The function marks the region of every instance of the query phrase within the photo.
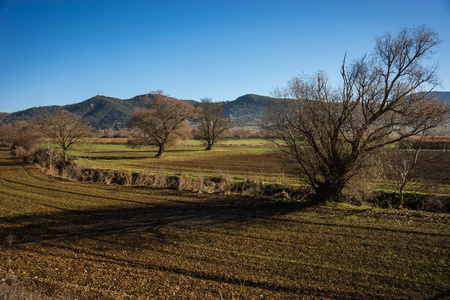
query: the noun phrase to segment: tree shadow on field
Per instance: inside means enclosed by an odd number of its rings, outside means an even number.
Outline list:
[[[147,271],[168,272],[169,276],[188,276],[194,280],[202,280],[213,281],[219,284],[239,285],[244,280],[247,287],[280,291],[291,293],[297,292],[296,288],[282,284],[253,281],[248,279],[239,279],[236,274],[223,273],[219,274],[182,265],[172,265],[166,261],[171,257],[172,251],[176,251],[179,239],[184,239],[185,229],[207,235],[210,227],[228,224],[238,237],[240,229],[248,224],[278,222],[272,219],[293,211],[305,209],[312,204],[255,199],[247,197],[232,197],[198,194],[188,192],[168,190],[155,190],[156,195],[170,195],[170,200],[161,203],[157,200],[148,204],[132,204],[126,207],[111,207],[100,209],[76,210],[47,214],[8,217],[0,218],[0,237],[4,238],[10,234],[14,236],[14,249],[23,249],[27,252],[34,252],[42,258],[42,264],[46,264],[46,259],[55,260],[61,259],[48,254],[57,251],[63,259],[73,256],[73,252],[86,256],[88,261],[95,260],[106,261],[113,265],[132,265]],[[121,255],[122,251],[141,251],[147,253],[156,249],[156,255],[160,255],[160,260],[138,261],[134,258]],[[203,258],[197,258],[200,264]],[[218,264],[225,263],[219,259]],[[207,251],[204,260],[209,255]]]
[[[245,280],[246,287],[294,294],[298,292],[299,287],[277,282],[253,279],[245,274],[246,270],[235,272],[230,269],[220,271],[208,269],[209,259],[214,266],[238,263],[233,253],[222,257],[222,253],[207,247],[197,254],[195,246],[183,245],[196,237],[207,236],[206,239],[220,239],[229,233],[245,246],[246,234],[240,230],[256,224],[270,229],[277,224],[283,215],[308,208],[315,203],[278,201],[248,197],[201,194],[185,191],[152,189],[140,187],[124,188],[119,197],[111,194],[100,196],[92,196],[91,201],[104,201],[117,204],[113,206],[74,210],[65,209],[57,203],[53,206],[58,212],[13,216],[0,218],[0,247],[4,250],[5,238],[10,235],[14,237],[11,249],[15,256],[12,261],[26,262],[27,266],[20,267],[33,274],[43,269],[45,275],[38,275],[36,281],[45,286],[44,279],[52,280],[60,275],[53,275],[55,264],[60,268],[67,263],[74,269],[79,264],[90,271],[98,267],[104,272],[110,272],[109,268],[115,268],[119,265],[132,268],[132,276],[138,276],[142,273],[149,274],[160,274],[163,281],[177,282],[183,278],[189,278],[190,283],[215,282],[216,286],[238,285]],[[64,191],[64,183],[53,191],[50,187],[45,187],[41,195],[29,196],[32,204],[50,205],[39,196],[54,198],[66,197],[75,201],[86,198],[86,191]],[[100,279],[104,280],[111,278],[122,280],[119,273],[113,273]],[[47,288],[51,294],[59,283]],[[309,294],[315,292],[304,286],[303,291]],[[270,237],[261,236],[261,241],[270,241]],[[34,187],[25,180],[22,185]],[[74,276],[81,276],[78,268]],[[195,266],[189,264],[194,260]],[[135,257],[128,253],[136,253]]]
[[[18,216],[0,218],[0,236],[6,236],[10,230],[15,236],[15,244],[34,243],[55,239],[90,238],[112,235],[126,235],[136,232],[151,231],[156,233],[160,228],[172,223],[189,220],[206,224],[212,226],[223,223],[237,223],[260,222],[265,219],[281,215],[315,205],[313,202],[288,202],[242,197],[203,195],[206,200],[198,201],[199,195],[194,193],[167,190],[168,193],[179,199],[161,203],[157,201],[144,205],[140,204],[124,207],[110,207],[101,209],[71,210],[56,213]]]
[[[1,161],[0,159],[0,167],[11,167],[24,166],[29,164],[24,161]]]

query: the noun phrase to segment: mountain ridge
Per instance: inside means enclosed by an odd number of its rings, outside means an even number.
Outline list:
[[[12,123],[18,121],[32,121],[39,116],[53,113],[59,110],[65,110],[82,116],[88,118],[91,126],[96,129],[107,129],[111,128],[117,130],[126,127],[126,123],[134,109],[146,106],[141,99],[147,95],[138,95],[128,99],[122,99],[100,95],[97,95],[81,102],[62,106],[57,105],[34,107],[24,110],[12,113],[4,113],[0,112],[0,123]],[[221,101],[218,103],[223,103],[224,110],[224,114],[230,118],[234,127],[250,127],[260,125],[261,120],[264,113],[266,105],[274,98],[255,94],[246,94],[230,101]],[[440,91],[434,91],[431,93],[444,102],[450,104],[450,92]],[[193,100],[185,100],[197,106],[200,102]]]
[[[17,121],[32,121],[40,116],[53,113],[60,110],[65,110],[80,115],[89,119],[89,124],[95,129],[107,129],[112,128],[117,130],[126,127],[126,123],[135,108],[146,107],[141,99],[147,95],[138,95],[128,99],[122,99],[101,95],[97,95],[78,103],[60,106],[56,105],[35,107],[11,113],[0,113],[0,123],[13,123]],[[258,126],[266,105],[272,98],[253,94],[246,94],[232,101],[223,101],[218,103],[224,103],[224,111],[225,115],[230,117],[234,126]],[[197,106],[200,102],[193,100],[185,100]]]

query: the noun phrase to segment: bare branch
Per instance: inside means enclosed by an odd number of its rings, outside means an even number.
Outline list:
[[[159,150],[156,156],[160,157],[164,156],[165,146],[173,142],[176,137],[183,135],[183,130],[186,120],[194,116],[194,108],[186,101],[176,99],[166,96],[159,90],[144,96],[143,101],[149,108],[136,108],[127,124],[128,127],[137,129],[141,132],[143,143],[150,144],[155,144],[159,146]]]
[[[366,159],[376,150],[409,137],[427,132],[448,120],[449,107],[432,98],[423,91],[426,86],[434,87],[438,81],[436,73],[437,65],[426,66],[426,60],[440,42],[435,31],[422,26],[402,29],[396,37],[389,33],[377,38],[374,53],[370,56],[365,55],[346,66],[346,55],[341,70],[342,84],[337,90],[329,86],[325,72],[319,71],[313,76],[304,75],[291,79],[284,90],[278,89],[275,93],[278,99],[268,106],[264,120],[264,129],[271,136],[279,140],[279,144],[316,191],[320,201],[338,199],[346,183],[368,165]]]

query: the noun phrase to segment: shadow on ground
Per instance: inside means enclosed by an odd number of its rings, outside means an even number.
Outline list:
[[[167,192],[180,199],[159,203],[140,204],[123,207],[110,207],[102,209],[74,210],[48,214],[15,216],[0,218],[0,224],[6,230],[14,234],[16,244],[39,242],[46,240],[76,237],[81,238],[91,238],[115,234],[125,235],[137,231],[155,231],[164,226],[172,223],[189,220],[201,221],[212,225],[220,223],[239,222],[257,222],[264,218],[281,215],[313,206],[314,202],[289,202],[243,197],[205,196],[207,200],[203,201],[194,201],[198,194],[188,192],[167,190]],[[4,231],[2,235],[9,234]]]

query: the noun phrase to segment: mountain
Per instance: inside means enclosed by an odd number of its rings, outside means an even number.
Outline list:
[[[141,100],[143,96],[137,96],[131,99],[127,100],[102,96],[96,96],[80,103],[66,106],[63,108],[70,112],[78,114],[88,118],[90,125],[97,129],[105,129],[109,128],[120,129],[126,126],[126,123],[134,109],[138,107],[145,107]]]
[[[32,121],[40,116],[53,113],[59,110],[65,110],[88,118],[90,125],[96,129],[105,129],[112,128],[117,130],[124,128],[134,109],[145,106],[141,99],[146,95],[136,96],[130,99],[123,100],[116,98],[97,95],[96,96],[76,104],[61,106],[51,106],[35,107],[25,110],[12,113],[0,113],[0,123],[12,123],[18,121]],[[225,115],[230,117],[234,126],[258,126],[264,111],[265,107],[270,98],[268,97],[250,94],[242,96],[233,101],[229,101],[223,102]],[[191,104],[195,105],[199,103],[192,100],[188,100]]]
[[[96,129],[105,129],[112,128],[117,130],[124,128],[126,123],[134,109],[140,107],[146,107],[142,101],[143,95],[139,95],[132,98],[124,100],[116,98],[103,96],[98,95],[79,103],[63,106],[52,106],[36,107],[13,113],[0,113],[0,123],[12,123],[16,121],[31,121],[42,115],[54,113],[59,110],[64,110],[81,115],[88,118],[91,126]],[[260,124],[266,105],[274,98],[252,94],[246,94],[232,101],[227,101],[223,102],[225,115],[230,117],[233,125],[237,127],[252,126],[257,126]],[[433,94],[444,102],[450,104],[450,92],[440,92],[433,92]],[[199,104],[196,101],[190,100],[188,101],[194,105]]]
[[[431,93],[443,102],[444,102],[450,105],[450,92],[438,91],[436,91],[431,92]]]
[[[7,123],[12,123],[16,121],[32,121],[40,116],[53,113],[60,110],[64,110],[81,115],[89,119],[89,124],[96,129],[104,129],[111,128],[120,129],[124,127],[132,112],[137,107],[145,107],[141,100],[142,96],[137,96],[131,99],[126,100],[98,95],[82,102],[75,104],[63,106],[52,106],[36,107],[13,113],[0,116],[0,121]]]
[[[234,126],[242,127],[245,126],[259,126],[263,115],[265,111],[266,105],[274,98],[252,94],[248,94],[243,96],[242,96],[233,101],[228,101],[224,103],[224,114],[230,118]]]

